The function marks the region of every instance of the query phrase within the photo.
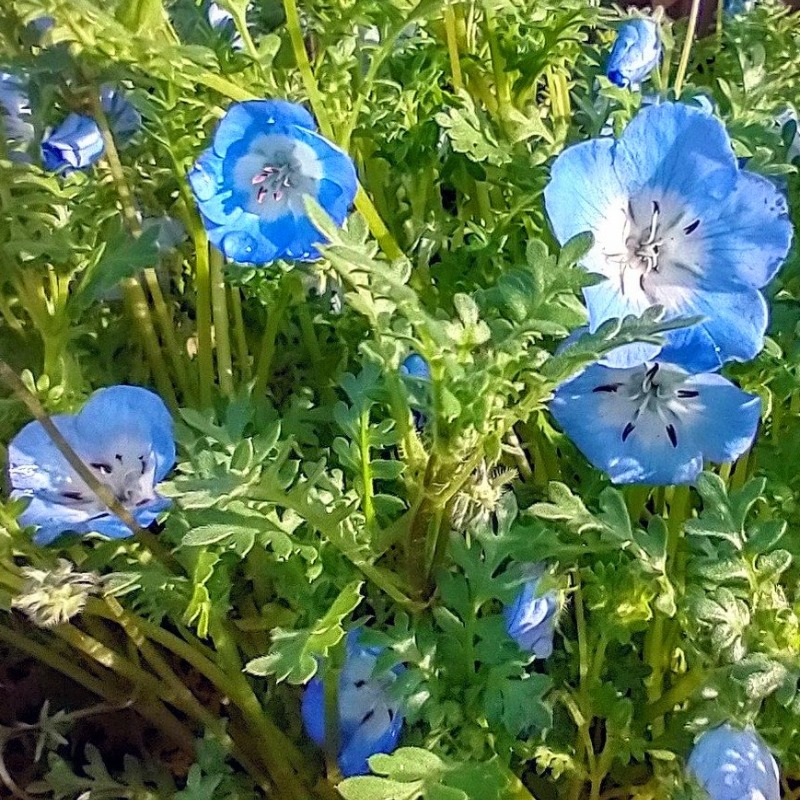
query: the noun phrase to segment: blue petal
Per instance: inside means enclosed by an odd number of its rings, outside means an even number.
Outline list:
[[[740,457],[752,444],[757,431],[761,409],[761,397],[746,393],[718,374],[708,373],[694,376],[686,384],[700,391],[707,412],[688,423],[689,431],[699,446],[706,460],[717,463],[731,462]]]
[[[9,478],[12,489],[23,492],[46,491],[58,492],[67,484],[72,482],[74,473],[52,440],[38,421],[32,421],[23,427],[11,441],[8,448]],[[76,447],[78,437],[75,431],[74,418],[67,415],[58,415],[51,418],[56,427],[71,446]]]
[[[399,369],[400,374],[405,375],[422,380],[430,380],[431,376],[430,367],[426,360],[422,356],[417,353],[410,353],[402,363]]]
[[[390,753],[395,750],[399,742],[403,725],[403,716],[396,712],[391,720],[380,720],[382,731],[376,737],[374,731],[367,726],[361,726],[341,749],[338,760],[339,767],[344,777],[369,774],[368,758],[379,753]]]
[[[738,166],[727,131],[720,120],[696,108],[680,103],[661,103],[641,110],[628,125],[619,141],[614,163],[617,171],[630,197],[656,190],[662,197],[665,193],[673,193],[679,197],[700,217],[709,213],[733,191],[736,185]]]
[[[261,264],[273,261],[280,256],[280,251],[265,230],[265,223],[256,216],[248,212],[243,212],[234,222],[219,229],[220,236],[217,245],[228,258],[237,263],[246,263]],[[286,224],[291,224],[291,217],[289,217]]]
[[[565,149],[556,159],[551,168],[551,178],[544,191],[547,214],[556,238],[562,245],[579,233],[600,230],[612,210],[623,214],[628,208],[628,193],[618,178],[614,165],[617,142],[610,138],[600,138],[581,143]],[[595,245],[582,263],[587,270],[602,273],[606,270],[606,261]]]
[[[189,183],[196,198],[200,201],[207,201],[214,197],[222,181],[222,160],[214,154],[212,150],[206,150],[200,155],[187,176]]]
[[[319,746],[323,747],[325,739],[325,702],[323,681],[318,677],[314,677],[305,688],[301,703],[301,714],[307,735]]]
[[[52,171],[61,171],[86,168],[98,160],[104,151],[104,145],[100,131],[95,121],[89,117],[72,113],[42,142],[41,148],[44,167]]]
[[[706,210],[696,234],[705,251],[705,266],[708,278],[718,284],[759,288],[767,284],[776,274],[786,257],[791,245],[793,229],[788,214],[787,202],[780,190],[769,180],[761,176],[743,170],[739,172],[735,189]]]
[[[119,385],[97,390],[90,398],[75,418],[75,430],[79,439],[81,451],[110,451],[116,448],[137,448],[143,444],[153,451],[156,460],[155,481],[160,482],[175,464],[176,452],[172,418],[164,403],[158,395],[142,387]]]
[[[754,729],[737,730],[728,724],[724,724],[703,734],[697,741],[688,760],[687,768],[713,800],[740,800],[759,797],[763,800],[780,800],[780,788],[778,767],[768,747]]]
[[[680,365],[690,371],[714,370],[729,360],[750,361],[762,350],[768,321],[768,306],[761,293],[754,289],[744,289],[738,292],[712,291],[699,291],[688,295],[670,311],[669,317],[688,316],[702,316],[705,320],[694,326],[672,332],[667,337],[668,345],[662,352],[663,359]]]
[[[607,64],[607,75],[610,81],[619,87],[636,86],[642,82],[659,63],[661,52],[658,24],[652,20],[644,19],[634,19],[623,24],[619,30]]]

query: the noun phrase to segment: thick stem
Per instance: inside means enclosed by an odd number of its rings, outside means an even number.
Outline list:
[[[234,391],[232,361],[229,330],[229,320],[223,271],[224,257],[218,249],[212,247],[210,255],[210,270],[211,296],[217,360],[217,370],[220,388],[222,393],[225,397],[231,397]]]
[[[510,85],[504,57],[501,50],[497,35],[495,14],[491,3],[484,0],[483,4],[484,20],[484,31],[490,51],[498,105],[498,110],[501,123],[505,124],[508,120],[510,111],[512,107]]]
[[[256,398],[261,397],[265,394],[270,378],[274,358],[277,335],[291,297],[288,274],[284,274],[281,279],[274,306],[269,309],[267,321],[261,343],[256,372],[256,378],[253,393]]]
[[[209,244],[206,232],[196,214],[191,214],[191,232],[194,244],[195,254],[196,319],[197,331],[197,354],[200,377],[200,402],[203,407],[209,407],[212,402],[214,382],[213,345],[211,308],[211,282],[209,260]]]
[[[460,92],[463,88],[463,77],[461,69],[459,53],[457,31],[455,14],[452,4],[447,4],[444,9],[444,18],[446,38],[447,45],[451,68],[453,87],[456,92]]]
[[[251,360],[247,340],[241,300],[241,290],[235,286],[229,286],[229,297],[233,318],[233,328],[236,353],[242,380],[246,383],[250,381],[252,377]]]

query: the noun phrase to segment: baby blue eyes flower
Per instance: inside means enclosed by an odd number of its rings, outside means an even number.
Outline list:
[[[743,391],[717,373],[691,374],[672,364],[656,362],[618,369],[593,364],[577,377],[559,387],[550,405],[551,412],[564,431],[593,465],[607,473],[613,482],[664,485],[692,483],[702,469],[704,460],[719,463],[733,461],[745,452],[755,437],[760,414],[760,398]]]
[[[711,800],[780,800],[779,770],[776,762],[764,741],[753,728],[738,730],[728,724],[724,724],[701,735],[694,747],[688,761],[688,770],[705,790]]]
[[[626,22],[620,27],[606,67],[607,78],[618,87],[638,87],[658,65],[661,57],[661,44],[658,23],[649,19],[633,19]]]
[[[111,488],[117,498],[131,513],[140,525],[147,526],[171,503],[154,489],[176,462],[172,418],[158,395],[140,387],[120,385],[96,391],[77,414],[53,416],[53,422],[75,451],[101,481]],[[97,532],[115,539],[131,536],[131,530],[99,500],[94,493],[69,465],[37,420],[27,424],[10,442],[8,454],[11,498],[30,498],[30,503],[19,518],[20,525],[38,528],[33,539],[38,544],[47,545],[67,530],[82,533]]]
[[[344,777],[369,773],[368,758],[378,753],[391,753],[397,747],[403,727],[403,714],[401,704],[390,696],[390,688],[404,668],[400,665],[391,670],[375,674],[375,666],[383,648],[361,646],[359,642],[361,632],[358,628],[348,633],[346,641],[346,654],[344,666],[340,674],[338,696],[340,749],[337,762]],[[321,748],[325,743],[325,702],[323,681],[316,676],[306,687],[302,700],[302,718],[309,737]]]
[[[554,633],[558,610],[558,601],[556,593],[552,591],[541,594],[539,590],[539,582],[544,570],[541,565],[536,565],[533,576],[522,586],[513,604],[503,609],[508,635],[515,640],[521,649],[532,653],[535,658],[546,659],[552,654]]]
[[[84,169],[95,163],[104,153],[104,144],[100,130],[95,120],[90,117],[72,112],[42,143],[41,148],[43,166],[49,171],[66,173],[77,169]]]
[[[739,168],[726,130],[717,118],[683,104],[663,103],[640,110],[619,139],[599,138],[567,148],[555,160],[545,195],[546,208],[555,235],[562,244],[580,232],[591,231],[595,242],[582,261],[583,268],[606,279],[584,290],[592,331],[608,319],[640,314],[651,305],[663,305],[669,318],[701,316],[702,322],[671,333],[661,357],[695,371],[713,370],[729,360],[750,361],[762,348],[767,322],[767,303],[759,290],[773,278],[788,253],[793,233],[784,196],[769,180]],[[630,367],[656,357],[659,347],[642,343],[621,348],[606,360],[611,366]]]
[[[97,162],[104,153],[105,147],[100,130],[95,120],[91,117],[71,112],[62,123],[46,137],[41,146],[43,166],[49,171],[67,173],[77,169],[85,169]],[[141,116],[121,91],[109,86],[102,86],[100,95],[101,103],[116,142],[119,146],[123,146],[141,128]]]
[[[399,370],[401,374],[421,380],[430,380],[431,377],[430,368],[426,360],[420,355],[416,353],[410,353],[402,363]]]
[[[25,79],[12,73],[0,72],[0,122],[7,141],[15,148],[27,145],[32,140],[34,133],[33,126],[30,122],[31,110]]]
[[[237,31],[233,15],[228,11],[215,2],[209,2],[207,10],[207,18],[211,27],[225,36],[230,39],[231,47],[233,50],[240,51],[244,49],[244,43],[240,33]]]
[[[354,165],[348,155],[317,133],[314,120],[302,106],[279,100],[262,100],[233,104],[215,131],[212,147],[201,154],[188,177],[211,241],[234,262],[262,264],[279,259],[311,260],[320,257],[316,246],[324,240],[305,213],[305,196],[316,200],[338,226],[343,224],[356,193],[357,181]]]

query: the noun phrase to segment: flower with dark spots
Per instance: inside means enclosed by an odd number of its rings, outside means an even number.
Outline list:
[[[624,22],[620,27],[607,63],[606,72],[608,79],[617,86],[637,88],[659,64],[662,50],[658,23],[652,19],[636,18]]]
[[[558,388],[550,405],[551,412],[564,431],[594,466],[605,471],[615,483],[640,483],[660,485],[692,483],[703,467],[704,461],[719,463],[733,461],[744,453],[754,441],[760,415],[760,398],[743,391],[717,373],[691,374],[671,363],[649,362],[632,368],[614,368],[595,364]]]
[[[54,415],[53,422],[76,453],[129,511],[140,525],[148,526],[171,502],[157,493],[156,488],[176,462],[172,419],[162,400],[152,392],[139,387],[120,385],[96,391],[76,415]],[[34,540],[37,544],[49,544],[61,534],[70,531],[81,533],[96,532],[115,539],[133,535],[122,519],[113,514],[69,464],[38,421],[31,421],[10,442],[8,454],[11,498],[29,498],[29,503],[19,518],[19,524],[36,528]]]
[[[581,232],[591,231],[595,242],[580,264],[604,280],[583,289],[593,332],[606,320],[639,314],[653,306],[663,306],[669,319],[700,317],[699,323],[670,332],[660,358],[699,372],[716,369],[726,361],[749,361],[762,349],[767,323],[767,304],[760,290],[774,277],[787,255],[793,234],[785,198],[770,180],[739,168],[728,134],[718,118],[681,103],[662,103],[641,109],[618,140],[603,137],[566,148],[554,162],[545,195],[547,212],[556,237],[563,244]],[[604,361],[612,366],[630,367],[657,356],[660,346],[644,342],[619,348]]]
[[[391,695],[391,688],[404,668],[401,664],[389,670],[376,672],[376,663],[384,648],[361,646],[361,629],[355,629],[347,634],[345,662],[340,674],[338,687],[339,733],[340,747],[337,760],[340,770],[345,777],[369,773],[368,758],[378,753],[392,753],[397,746],[402,732],[404,718],[402,704]],[[323,681],[317,675],[306,687],[302,700],[302,718],[309,737],[320,747],[325,747],[325,694]]]
[[[687,766],[689,772],[703,788],[711,800],[780,800],[781,795],[778,765],[766,744],[753,727],[738,730],[727,723],[701,734],[690,755]]]
[[[233,104],[215,131],[212,147],[201,154],[188,176],[210,239],[228,258],[237,263],[264,264],[278,259],[311,260],[319,257],[317,246],[325,239],[307,216],[305,202],[307,197],[314,199],[337,225],[342,225],[356,194],[357,180],[353,162],[346,153],[317,133],[313,118],[302,106],[279,100],[260,100]]]

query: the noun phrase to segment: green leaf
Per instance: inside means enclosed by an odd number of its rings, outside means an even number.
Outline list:
[[[326,656],[330,648],[339,643],[345,634],[342,623],[361,602],[363,582],[355,581],[346,586],[340,593],[326,614],[311,628],[295,630],[286,630],[279,627],[274,630],[269,654],[252,660],[245,667],[246,672],[258,676],[275,675],[278,682],[286,680],[290,684],[304,684],[313,677],[317,670],[317,658]]]

